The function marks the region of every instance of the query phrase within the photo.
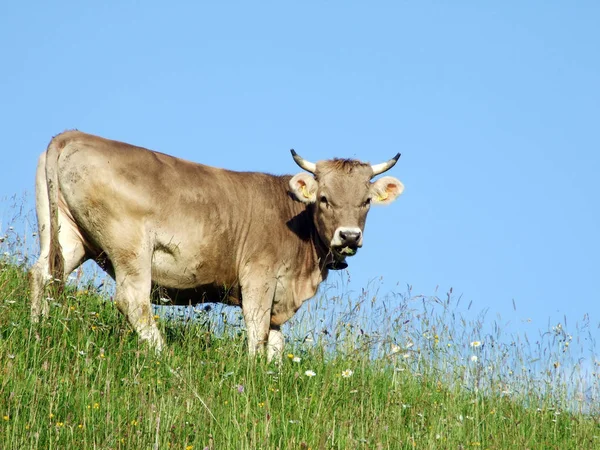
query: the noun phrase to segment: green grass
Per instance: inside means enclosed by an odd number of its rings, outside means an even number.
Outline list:
[[[469,347],[469,338],[479,330],[463,328],[446,313],[437,314],[427,305],[411,312],[404,307],[370,310],[369,321],[376,310],[387,318],[385,330],[375,336],[359,329],[371,299],[367,294],[358,297],[344,312],[322,323],[313,316],[318,301],[297,318],[292,332],[281,367],[247,359],[244,332],[233,319],[216,327],[215,311],[192,323],[160,319],[160,325],[168,340],[168,349],[158,356],[140,344],[112,303],[93,289],[76,291],[73,287],[52,303],[50,317],[38,325],[30,323],[27,278],[22,265],[7,257],[0,260],[0,312],[0,449],[55,449],[78,448],[111,449],[356,449],[600,449],[600,432],[597,403],[587,402],[578,412],[569,393],[570,379],[559,376],[556,358],[564,356],[565,342],[573,342],[562,330],[555,330],[548,346],[559,350],[548,357],[548,374],[541,370],[539,380],[529,371],[512,369],[526,364],[522,350],[507,353],[514,345],[503,346],[486,336],[482,347]],[[478,361],[471,361],[469,354],[478,355]],[[313,342],[305,341],[305,336],[314,336]],[[350,377],[341,375],[351,369]]]

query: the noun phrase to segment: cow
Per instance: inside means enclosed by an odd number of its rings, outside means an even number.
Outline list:
[[[36,177],[36,209],[39,230],[40,254],[30,273],[32,322],[49,313],[45,290],[54,282],[61,286],[71,272],[87,260],[95,260],[116,282],[114,303],[141,339],[160,352],[165,344],[153,316],[151,305],[159,299],[175,306],[217,301],[241,307],[247,330],[248,352],[252,355],[267,353],[267,360],[282,358],[284,339],[280,327],[309,299],[314,296],[320,283],[327,278],[329,270],[342,269],[362,245],[366,218],[371,204],[391,204],[402,192],[405,186],[397,179],[388,175],[371,182],[374,177],[392,168],[400,157],[399,153],[387,162],[374,165],[351,159],[338,159],[309,162],[291,150],[294,161],[304,170],[293,176],[279,176],[256,172],[238,172],[194,163],[158,152],[73,130],[55,136],[39,159]]]

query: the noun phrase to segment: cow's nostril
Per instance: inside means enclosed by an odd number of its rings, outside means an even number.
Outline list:
[[[339,233],[343,245],[356,245],[360,239],[361,235],[360,231],[346,230],[344,230]]]

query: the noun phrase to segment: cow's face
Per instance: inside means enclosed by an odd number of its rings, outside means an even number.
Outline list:
[[[370,181],[374,176],[387,170],[395,164],[399,156],[385,163],[374,166],[354,160],[337,159],[318,162],[314,164],[304,160],[293,152],[294,158],[301,167],[313,173],[314,177],[308,173],[302,172],[294,176],[290,181],[290,190],[299,201],[308,204],[314,204],[313,212],[315,225],[322,241],[327,244],[335,256],[340,260],[347,256],[353,256],[362,244],[364,228],[368,211],[372,204],[389,204],[402,193],[404,186],[398,179],[387,175],[374,182]]]

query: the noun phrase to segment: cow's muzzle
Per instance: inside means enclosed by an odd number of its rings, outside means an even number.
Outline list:
[[[358,248],[362,246],[362,231],[356,227],[339,227],[335,232],[330,246],[332,250],[336,255],[341,257],[352,256],[356,253]]]

